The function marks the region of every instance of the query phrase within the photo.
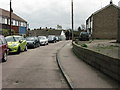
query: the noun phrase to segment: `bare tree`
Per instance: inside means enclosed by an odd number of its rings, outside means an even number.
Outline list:
[[[57,29],[62,29],[62,26],[61,25],[57,25]]]
[[[85,24],[81,24],[82,30],[83,30],[87,29],[85,28]]]

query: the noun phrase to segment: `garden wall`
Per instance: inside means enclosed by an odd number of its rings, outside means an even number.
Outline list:
[[[102,72],[106,74],[114,79],[118,81],[120,81],[120,59],[116,58],[113,58],[99,53],[88,49],[86,48],[84,48],[80,46],[75,43],[73,43],[73,52],[81,59],[90,65],[96,68]]]

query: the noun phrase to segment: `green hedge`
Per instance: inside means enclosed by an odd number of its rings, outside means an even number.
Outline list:
[[[0,29],[0,34],[4,35],[5,36],[11,35],[9,33],[9,31],[11,30],[7,29]],[[15,31],[13,30],[10,32],[13,34],[15,34]]]

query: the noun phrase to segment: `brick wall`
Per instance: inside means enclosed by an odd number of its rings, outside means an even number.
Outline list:
[[[118,18],[118,9],[115,7],[111,5],[112,6],[110,6],[105,9],[104,9],[101,11],[93,15],[93,21],[94,19],[93,24],[93,36],[92,34],[93,38],[104,39],[117,39],[118,24],[117,20]]]
[[[118,22],[118,35],[117,40],[120,44],[120,11],[119,9],[119,13]]]
[[[99,53],[85,48],[83,48],[78,45],[74,43],[73,44],[73,50],[74,52],[79,58],[87,63],[92,66],[104,73],[109,76],[117,80],[118,81],[120,81],[120,59],[110,57]]]

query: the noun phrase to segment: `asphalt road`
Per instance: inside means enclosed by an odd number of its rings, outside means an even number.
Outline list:
[[[34,49],[30,49],[26,52],[22,52],[21,54],[15,55],[9,55],[8,58],[9,60],[6,62],[2,64],[2,87],[5,88],[68,88],[65,81],[60,72],[56,62],[56,54],[57,50],[63,46],[68,41],[62,41],[54,44],[50,44],[47,46],[42,46],[38,48]]]

